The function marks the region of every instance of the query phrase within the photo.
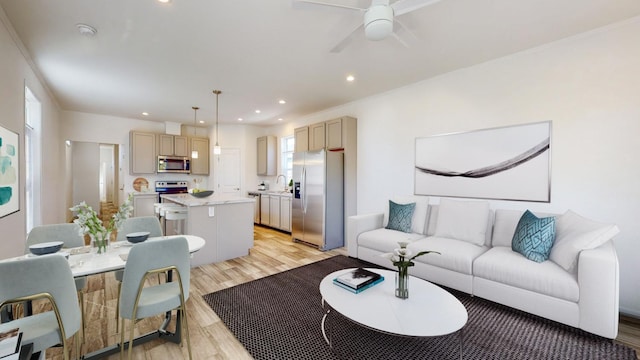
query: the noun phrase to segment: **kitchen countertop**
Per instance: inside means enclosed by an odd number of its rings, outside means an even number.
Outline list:
[[[233,195],[218,195],[214,193],[213,195],[203,198],[198,198],[188,194],[161,195],[161,198],[184,206],[203,206],[218,205],[240,203],[255,202],[255,199]]]
[[[248,195],[259,194],[275,195],[280,196],[290,197],[294,194],[288,191],[287,192],[280,190],[255,190],[251,191],[248,191]]]

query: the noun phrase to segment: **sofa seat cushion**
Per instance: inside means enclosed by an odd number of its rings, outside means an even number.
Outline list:
[[[398,242],[402,241],[411,242],[426,237],[422,234],[412,233],[405,233],[400,231],[382,228],[362,233],[358,236],[358,246],[365,247],[374,250],[380,251],[385,253],[389,253],[400,247]]]
[[[414,259],[414,262],[420,262],[446,269],[469,275],[472,275],[472,265],[474,260],[489,248],[469,243],[468,241],[437,237],[430,237],[410,243],[407,247],[415,254],[422,251],[435,251],[441,254],[426,254]]]
[[[476,259],[473,265],[473,272],[474,276],[543,294],[573,302],[577,302],[579,298],[579,289],[577,281],[574,275],[568,272],[552,261],[537,263],[529,260],[520,254],[513,251],[508,247],[497,246],[491,249]]]

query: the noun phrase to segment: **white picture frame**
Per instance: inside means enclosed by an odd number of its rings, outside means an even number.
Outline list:
[[[551,202],[551,121],[479,130],[468,132],[438,135],[415,139],[415,163],[414,194],[419,195],[542,202]]]

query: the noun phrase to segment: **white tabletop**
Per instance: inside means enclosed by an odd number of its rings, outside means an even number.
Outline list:
[[[458,299],[443,289],[427,281],[411,276],[409,280],[409,299],[402,299],[395,297],[395,271],[367,268],[369,270],[381,274],[386,280],[357,294],[348,291],[332,283],[333,279],[339,275],[352,269],[345,269],[334,272],[325,277],[320,284],[320,292],[324,300],[336,311],[348,318],[366,327],[388,333],[407,336],[442,336],[458,331],[466,324],[468,317],[466,309]]]
[[[68,260],[74,277],[90,275],[124,269],[126,262],[126,256],[135,244],[124,241],[112,242],[106,253],[102,254],[96,254],[92,252],[83,253],[74,255],[70,255]],[[151,237],[145,241],[153,241],[161,239],[180,237],[186,238],[189,248],[190,253],[194,253],[204,247],[205,243],[204,239],[200,237],[192,235],[171,235],[173,236]],[[1,261],[7,261],[23,259],[33,255],[29,254],[18,257],[4,260]],[[63,252],[69,252],[70,249],[63,249]]]

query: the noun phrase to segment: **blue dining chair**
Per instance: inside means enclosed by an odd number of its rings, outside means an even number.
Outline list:
[[[124,352],[125,319],[130,320],[128,358],[131,359],[134,330],[135,324],[138,320],[177,310],[182,330],[179,334],[185,334],[188,348],[189,359],[192,358],[186,311],[186,302],[189,296],[190,282],[190,254],[187,240],[183,237],[170,238],[144,242],[133,246],[127,257],[119,300],[119,313],[122,318],[121,333],[121,359]],[[147,277],[166,272],[171,272],[174,281],[154,284],[146,281]]]
[[[163,236],[162,227],[158,218],[154,216],[145,216],[141,217],[137,217],[127,218],[122,225],[121,229],[117,231],[116,241],[126,241],[126,235],[130,233],[146,231],[150,233],[148,237],[156,237]],[[117,270],[114,274],[115,278],[118,283],[117,297],[120,298],[120,292],[123,275],[123,270]],[[116,310],[116,316],[117,324],[116,329],[119,329],[119,308],[117,305]]]
[[[0,324],[0,332],[4,332],[17,327],[23,333],[22,344],[33,343],[33,353],[39,352],[43,353],[52,346],[63,345],[63,359],[69,360],[70,354],[65,341],[73,336],[76,347],[76,354],[79,354],[80,342],[77,336],[81,328],[81,315],[74,280],[68,263],[64,256],[57,254],[51,254],[0,263],[0,294],[0,308],[29,301],[44,299],[48,301],[52,310],[30,315]]]
[[[85,245],[84,238],[78,225],[74,223],[61,223],[59,224],[52,224],[37,226],[30,231],[27,237],[25,248],[25,254],[30,254],[29,246],[42,243],[56,241],[63,241],[63,248],[71,248],[80,247]],[[82,332],[81,336],[84,342],[84,335],[85,326],[84,315],[85,311],[84,306],[84,290],[87,286],[87,276],[75,278],[75,284],[79,297],[79,302],[81,307],[82,321]]]

